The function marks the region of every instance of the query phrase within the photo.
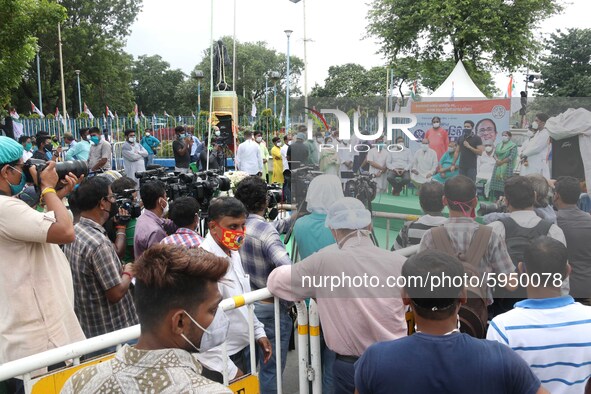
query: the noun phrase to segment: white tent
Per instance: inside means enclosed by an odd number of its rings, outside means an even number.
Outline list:
[[[473,82],[466,70],[461,60],[456,65],[453,71],[448,77],[427,99],[430,101],[437,99],[446,101],[452,99],[486,99],[486,97]]]

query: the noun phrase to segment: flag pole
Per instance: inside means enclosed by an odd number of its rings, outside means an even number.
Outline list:
[[[213,114],[213,47],[213,28],[214,6],[214,0],[211,0],[210,21],[210,93],[209,112],[208,133],[207,150],[206,171],[210,170],[209,169],[209,153],[211,145],[212,118]],[[234,85],[235,67],[235,62],[234,60],[233,69],[233,83]],[[236,5],[236,1],[234,0],[234,22],[236,19],[235,9]],[[235,60],[235,36],[234,39],[234,51],[233,55]],[[233,87],[235,91],[235,86],[233,86]],[[225,168],[225,162],[224,165]]]
[[[61,30],[61,21],[58,24],[58,46],[59,52],[60,74],[61,91],[62,101],[62,108],[64,115],[63,114],[65,120],[67,113],[66,103],[64,78],[63,65],[62,47]],[[67,120],[64,123],[64,132],[68,131]],[[58,138],[60,137],[58,134]]]

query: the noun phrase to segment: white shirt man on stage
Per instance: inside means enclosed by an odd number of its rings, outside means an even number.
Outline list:
[[[429,142],[427,139],[423,139],[420,150],[415,153],[412,163],[411,176],[411,180],[417,189],[421,186],[420,185],[431,180],[431,178],[435,172],[438,164],[437,153],[429,147]]]
[[[252,140],[252,132],[248,131],[244,131],[244,142],[240,144],[237,151],[235,160],[236,168],[240,171],[246,172],[250,175],[261,175],[263,170],[263,163],[259,146],[256,142]]]
[[[547,159],[548,157],[550,146],[549,134],[545,127],[545,123],[549,117],[544,113],[539,113],[532,124],[532,128],[534,133],[523,145],[522,152],[521,151],[522,165],[520,171],[520,175],[523,176],[536,173],[541,175],[550,180],[550,172]]]

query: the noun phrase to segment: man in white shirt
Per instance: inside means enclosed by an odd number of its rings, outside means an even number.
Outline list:
[[[240,171],[246,172],[251,175],[261,176],[263,169],[263,163],[259,146],[256,142],[252,140],[252,132],[248,131],[244,131],[244,141],[238,148],[235,159],[236,168]]]
[[[548,132],[545,128],[545,124],[549,117],[546,113],[538,113],[535,118],[531,126],[534,134],[523,145],[521,156],[522,163],[520,173],[521,176],[537,173],[543,175],[546,179],[550,179],[550,172],[547,158],[551,147]]]
[[[377,193],[385,193],[387,185],[386,180],[386,163],[388,156],[388,152],[384,143],[383,142],[383,137],[379,137],[373,145],[373,146],[367,154],[366,161],[369,165],[369,173],[375,176],[372,181],[376,183]],[[363,162],[362,167],[366,164]]]
[[[484,195],[488,198],[490,186],[490,183],[493,171],[496,164],[496,160],[494,152],[494,145],[493,141],[484,141],[484,150],[483,154],[477,157],[477,167],[476,184],[484,183]]]
[[[423,139],[420,150],[415,153],[412,163],[411,176],[411,181],[418,190],[422,184],[431,180],[431,178],[435,173],[438,164],[437,153],[429,147],[429,143],[428,139]]]
[[[392,191],[393,195],[398,196],[404,186],[406,186],[410,181],[411,155],[410,149],[404,145],[404,137],[398,136],[395,143],[402,149],[399,150],[392,146],[386,161],[386,166],[389,171],[387,178],[388,181],[392,187]]]
[[[138,189],[140,188],[139,180],[135,175],[136,173],[145,171],[145,163],[144,159],[148,157],[148,153],[145,149],[136,139],[135,130],[129,129],[124,132],[126,139],[121,149],[125,172],[127,176],[135,181]]]
[[[487,339],[495,340],[508,346],[527,362],[531,369],[547,390],[554,394],[582,393],[586,382],[591,374],[591,308],[574,301],[570,295],[561,296],[561,284],[570,273],[570,267],[567,262],[568,255],[567,248],[557,240],[543,236],[532,241],[525,250],[523,261],[519,263],[519,271],[528,277],[527,299],[516,303],[513,310],[495,317],[488,328]]]
[[[340,164],[339,172],[339,176],[341,179],[341,183],[344,184],[351,178],[354,176],[353,171],[353,163],[354,157],[356,153],[353,148],[353,141],[355,140],[350,140],[349,143],[338,138],[339,134],[339,130],[333,130],[333,138],[337,143],[336,149]]]
[[[224,277],[218,284],[219,290],[223,298],[229,298],[251,292],[250,281],[243,268],[238,249],[243,245],[247,211],[242,202],[232,197],[221,197],[213,200],[208,208],[209,226],[209,231],[200,247],[217,256],[226,258],[230,263],[230,268]],[[228,357],[228,376],[230,380],[235,379],[250,371],[248,313],[246,308],[237,308],[226,313],[230,323],[226,344]],[[197,354],[197,358],[209,370],[204,370],[203,375],[212,380],[222,383],[224,362],[221,345],[206,352]],[[254,316],[254,335],[256,341],[264,353],[264,363],[268,361],[272,353],[272,347],[266,336],[263,324]]]

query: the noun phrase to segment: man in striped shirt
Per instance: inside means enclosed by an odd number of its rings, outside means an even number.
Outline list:
[[[199,247],[204,240],[198,233],[200,221],[199,212],[200,208],[199,204],[195,198],[188,196],[175,199],[170,205],[169,217],[178,228],[175,233],[164,238],[161,242],[163,244],[174,244],[185,247],[189,249]]]
[[[567,263],[567,248],[559,241],[545,235],[535,239],[525,251],[523,261],[519,263],[519,271],[528,274],[529,282],[527,289],[528,299],[516,303],[513,310],[495,317],[490,324],[486,339],[498,341],[512,348],[525,360],[547,390],[554,394],[579,393],[583,392],[585,384],[591,373],[591,308],[578,303],[570,296],[561,296],[561,284],[570,272],[570,267]]]
[[[397,237],[393,246],[394,251],[410,246],[420,244],[422,238],[426,231],[434,227],[438,227],[444,224],[448,220],[442,213],[444,207],[442,202],[443,194],[443,184],[435,181],[431,181],[422,185],[419,191],[419,202],[424,215],[417,220],[405,222]]]

